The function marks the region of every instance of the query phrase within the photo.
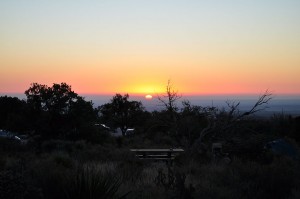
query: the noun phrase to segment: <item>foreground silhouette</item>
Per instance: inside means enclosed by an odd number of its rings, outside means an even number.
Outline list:
[[[27,98],[23,100],[6,96],[0,97],[0,131],[9,133],[0,133],[0,198],[140,198],[281,198],[299,198],[300,183],[299,160],[300,126],[299,118],[281,114],[265,119],[256,118],[253,113],[260,111],[271,98],[268,92],[262,95],[248,112],[239,112],[239,103],[228,103],[227,109],[196,106],[185,100],[181,109],[172,104],[172,113],[168,107],[160,111],[148,112],[144,110],[141,102],[131,101],[128,95],[115,94],[109,103],[94,109],[93,104],[77,94],[66,83],[54,84],[50,87],[35,83],[25,92]],[[175,157],[172,167],[167,167],[164,162],[139,159],[128,149],[146,149],[170,149],[181,148],[185,151]],[[110,130],[117,127],[126,128],[132,127],[136,129],[133,134],[113,137]],[[278,153],[277,141],[294,150],[291,157],[288,153]],[[104,123],[112,128],[101,128],[100,124]],[[21,138],[15,140],[15,135]]]

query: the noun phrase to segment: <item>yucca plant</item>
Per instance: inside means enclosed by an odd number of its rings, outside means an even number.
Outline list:
[[[66,185],[65,190],[66,198],[75,199],[108,199],[121,198],[125,198],[128,193],[122,196],[118,196],[118,191],[121,185],[121,178],[117,175],[110,171],[105,171],[98,167],[94,165],[88,165],[86,166],[82,166],[76,169],[75,174],[68,179]]]

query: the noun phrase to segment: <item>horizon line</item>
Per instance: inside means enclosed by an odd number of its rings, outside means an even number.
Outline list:
[[[259,96],[265,93],[265,92],[256,93],[250,92],[252,93],[190,93],[178,92],[178,95],[181,96],[192,96],[190,97],[197,96]],[[149,94],[153,96],[162,95],[166,93],[139,93],[121,92],[117,92],[101,93],[79,92],[74,92],[81,96],[114,96],[115,94],[119,94],[123,95],[127,94],[130,96],[145,96]],[[300,98],[300,93],[282,93],[268,92],[273,96],[299,96]],[[22,92],[0,92],[0,96],[11,95],[26,95]]]

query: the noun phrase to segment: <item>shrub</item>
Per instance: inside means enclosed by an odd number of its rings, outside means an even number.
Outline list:
[[[65,198],[63,190],[63,186],[65,182],[67,177],[72,173],[73,163],[72,159],[68,155],[64,153],[58,153],[56,154],[46,155],[46,157],[40,157],[31,162],[29,173],[30,172],[36,186],[42,190],[43,195],[45,199],[60,198]]]
[[[94,199],[98,198],[105,199],[109,199],[118,198],[118,190],[121,184],[120,177],[114,173],[109,172],[105,172],[95,165],[84,165],[76,169],[74,175],[70,175],[64,187],[64,191],[66,198],[75,199]]]
[[[292,197],[293,193],[297,193],[295,190],[299,189],[299,181],[300,173],[298,169],[298,163],[287,159],[281,158],[279,159],[275,159],[270,165],[262,165],[256,162],[250,161],[241,161],[238,159],[233,160],[233,163],[229,165],[213,164],[207,164],[200,167],[192,177],[196,182],[196,198],[266,198],[275,199]]]
[[[20,141],[18,140],[16,140],[12,138],[6,138],[0,137],[0,150],[4,152],[13,152],[24,151],[25,147],[26,146],[21,145]]]
[[[42,195],[41,190],[36,187],[33,186],[29,180],[28,182],[28,177],[25,176],[24,173],[11,170],[8,170],[0,172],[0,198],[6,199],[37,199],[42,198]]]

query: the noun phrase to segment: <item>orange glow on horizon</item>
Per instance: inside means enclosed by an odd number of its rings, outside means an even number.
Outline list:
[[[146,94],[145,99],[150,100],[154,97],[151,95],[147,95]]]
[[[53,1],[46,1],[42,4],[37,1],[19,1],[0,1],[1,24],[0,67],[0,93],[22,93],[29,88],[32,82],[50,86],[54,83],[64,82],[71,86],[73,91],[79,94],[105,95],[124,94],[145,96],[165,93],[168,80],[170,79],[175,91],[183,95],[222,95],[261,94],[267,89],[276,94],[300,95],[300,49],[299,24],[300,14],[298,1],[272,1],[272,3],[255,0],[241,3],[220,1],[217,7],[215,1],[192,1],[188,3],[184,1],[94,1],[90,3],[79,1],[71,6],[67,3],[59,4]]]

